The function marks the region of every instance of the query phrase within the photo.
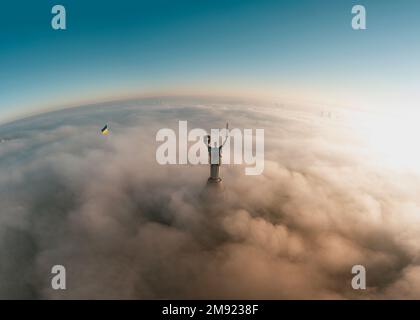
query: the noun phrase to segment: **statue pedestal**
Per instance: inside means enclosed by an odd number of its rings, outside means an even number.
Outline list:
[[[211,201],[215,201],[217,202],[223,199],[224,197],[224,186],[221,178],[217,178],[215,179],[210,177],[207,181],[204,191],[206,198]]]

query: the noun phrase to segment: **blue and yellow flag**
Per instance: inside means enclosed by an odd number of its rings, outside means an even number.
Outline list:
[[[109,132],[108,125],[106,125],[102,128],[101,132],[103,135],[107,135]]]

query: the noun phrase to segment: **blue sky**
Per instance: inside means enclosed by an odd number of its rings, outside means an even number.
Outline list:
[[[418,106],[420,78],[420,0],[362,0],[358,1],[308,0],[283,1],[253,0],[148,1],[136,0],[102,1],[7,1],[2,1],[0,15],[0,121],[50,108],[87,102],[149,94],[180,92],[194,94],[249,94],[264,98],[296,99],[355,106],[368,106],[409,107]],[[367,31],[355,31],[351,29],[351,9],[354,4],[364,4],[367,10]],[[67,31],[56,31],[51,28],[51,9],[54,4],[63,4],[67,11]]]

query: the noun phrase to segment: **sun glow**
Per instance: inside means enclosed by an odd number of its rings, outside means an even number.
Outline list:
[[[420,147],[419,143],[420,135],[420,113],[411,111],[399,114],[377,115],[364,115],[359,121],[358,126],[363,139],[369,149],[380,159],[379,164],[383,165],[390,166],[396,169],[409,170],[414,170],[420,172]]]

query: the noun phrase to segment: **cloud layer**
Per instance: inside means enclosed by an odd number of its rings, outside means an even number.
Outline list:
[[[316,111],[299,111],[277,106],[258,107],[248,104],[165,102],[128,102],[107,106],[96,106],[53,113],[0,128],[0,135],[5,141],[0,144],[0,298],[136,298],[228,298],[313,299],[420,298],[420,267],[418,255],[420,247],[420,180],[418,176],[382,167],[350,130],[337,125],[333,120],[320,118]],[[265,170],[262,176],[246,176],[242,166],[223,166],[224,199],[215,204],[204,197],[204,188],[208,173],[207,166],[159,166],[155,159],[157,129],[164,127],[177,128],[178,120],[189,120],[189,126],[207,129],[221,127],[227,119],[233,128],[265,128]],[[358,263],[367,268],[367,291],[356,291],[351,288],[351,267]],[[51,266],[63,264],[67,271],[67,291],[51,290]],[[110,123],[110,136],[100,136],[99,131],[103,123]]]

